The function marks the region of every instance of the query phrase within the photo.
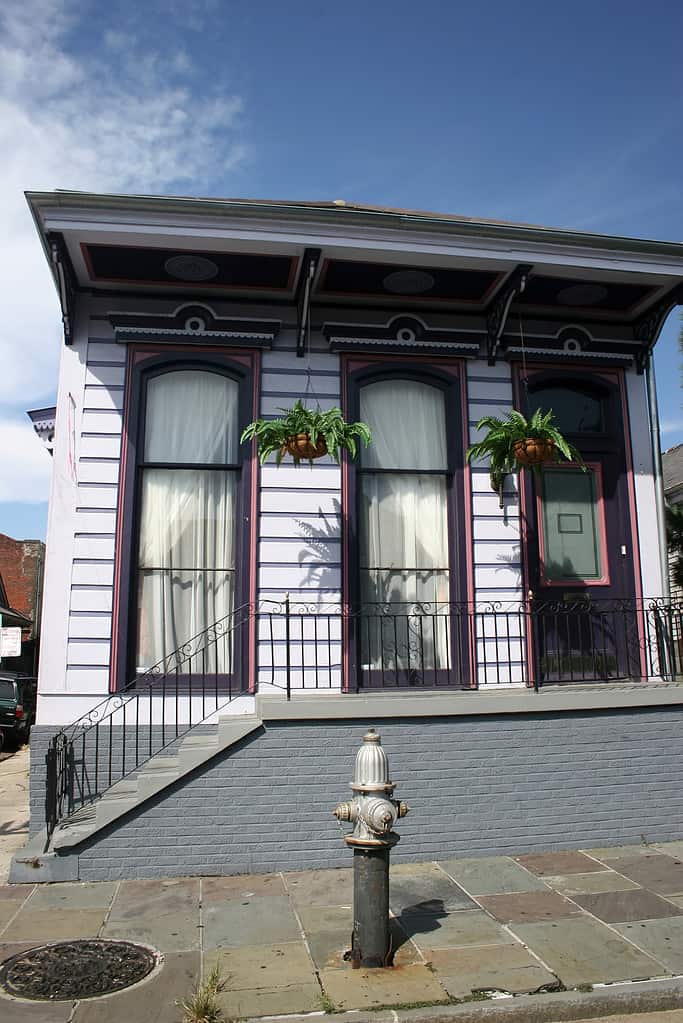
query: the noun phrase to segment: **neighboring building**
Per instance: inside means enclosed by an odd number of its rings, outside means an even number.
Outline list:
[[[3,626],[22,628],[21,657],[4,657],[1,664],[4,669],[36,675],[38,667],[45,544],[38,540],[17,540],[0,533],[0,577],[3,589],[0,612]]]
[[[59,289],[65,330],[57,403],[38,720],[33,736],[31,870],[15,862],[13,879],[236,872],[341,864],[348,858],[329,813],[351,775],[353,755],[366,724],[379,725],[397,777],[414,808],[396,855],[415,859],[683,837],[683,689],[663,591],[662,516],[655,479],[656,430],[646,385],[652,348],[668,312],[683,299],[683,246],[340,203],[291,203],[111,196],[56,192],[28,196]],[[369,421],[375,441],[357,462],[259,466],[252,446],[239,443],[242,430],[255,415],[273,416],[300,397]],[[551,407],[588,466],[549,466],[540,477],[508,478],[502,509],[485,467],[464,462],[480,417],[516,408]]]
[[[669,506],[673,507],[683,503],[683,444],[673,447],[662,453],[663,485],[665,500]],[[683,590],[675,584],[672,574],[673,562],[679,556],[670,551],[669,560],[670,588],[672,593],[679,601],[683,594]]]
[[[673,506],[683,503],[683,444],[679,444],[662,453],[664,494],[668,503]]]

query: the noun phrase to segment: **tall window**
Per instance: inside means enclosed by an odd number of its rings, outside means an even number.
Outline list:
[[[144,671],[232,611],[235,591],[235,524],[239,469],[238,383],[229,376],[203,369],[181,369],[155,375],[147,381],[144,417],[143,459],[140,465],[140,504],[137,590],[137,640],[135,652],[137,671]],[[204,664],[205,670],[227,671],[230,652],[220,647],[207,651],[213,662]]]
[[[365,623],[361,636],[363,662],[366,666],[390,663],[393,670],[409,667],[411,657],[418,670],[445,667],[448,646],[443,605],[449,601],[449,579],[447,493],[448,468],[444,393],[440,388],[416,380],[388,379],[366,384],[360,391],[360,418],[371,426],[374,443],[362,451],[358,479],[360,503],[359,544],[360,593]],[[424,614],[433,615],[425,625]],[[442,617],[435,618],[441,604]]]

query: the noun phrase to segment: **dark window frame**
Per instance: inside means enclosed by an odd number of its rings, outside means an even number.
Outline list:
[[[118,615],[113,624],[113,635],[116,646],[115,668],[111,681],[111,691],[119,690],[136,678],[135,656],[142,479],[143,469],[155,467],[203,469],[205,465],[198,463],[149,463],[144,461],[144,444],[146,421],[146,393],[148,380],[176,371],[189,370],[209,371],[235,380],[239,387],[238,410],[238,434],[254,418],[254,383],[255,369],[253,353],[247,353],[248,363],[231,357],[232,353],[180,350],[146,355],[145,349],[131,349],[129,366],[130,380],[126,392],[126,407],[124,411],[124,435],[126,446],[125,470],[120,483],[123,492],[118,496],[121,512],[116,557],[117,573]],[[231,465],[240,473],[235,521],[235,575],[234,608],[247,604],[252,596],[250,525],[255,510],[252,506],[252,474],[254,470],[250,447],[238,443],[238,462]],[[249,637],[243,628],[235,647],[233,674],[243,680],[246,688]],[[222,464],[211,464],[208,468],[223,471],[226,467]]]
[[[422,474],[444,475],[446,479],[449,579],[449,603],[467,603],[469,591],[466,520],[470,512],[466,502],[464,425],[463,420],[463,383],[465,368],[461,362],[452,366],[452,373],[442,369],[436,364],[388,358],[380,361],[370,361],[357,368],[344,364],[347,415],[352,420],[360,419],[360,393],[363,386],[380,381],[405,380],[427,384],[441,390],[444,394],[447,464],[446,470],[428,471]],[[361,576],[360,563],[360,494],[359,477],[364,471],[369,473],[396,470],[363,469],[360,458],[356,461],[348,459],[347,466],[344,523],[345,570],[343,582],[346,588],[345,601],[353,610],[360,607]],[[346,640],[348,647],[348,676],[344,681],[346,690],[361,689],[359,647],[352,613]],[[471,663],[471,657],[467,637],[463,637],[462,649]],[[468,676],[475,670],[470,662]],[[451,634],[451,658],[454,639]],[[457,670],[457,658],[453,658],[453,664]],[[464,680],[469,689],[469,677]]]

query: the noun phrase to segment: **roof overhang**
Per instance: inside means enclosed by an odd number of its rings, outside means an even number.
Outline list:
[[[343,310],[368,310],[385,315],[385,323],[406,314],[443,323],[445,315],[481,322],[485,350],[491,360],[502,354],[512,358],[520,337],[510,324],[537,324],[540,346],[571,325],[594,352],[619,353],[643,365],[671,308],[683,300],[683,244],[644,240],[412,211],[334,203],[308,203],[113,195],[57,191],[26,194],[60,293],[67,343],[72,337],[74,305],[79,291],[111,297],[114,312],[122,295],[141,294],[190,302],[237,301],[243,309],[251,305],[293,306],[297,311],[301,352],[306,325],[317,317],[317,325],[343,320]]]

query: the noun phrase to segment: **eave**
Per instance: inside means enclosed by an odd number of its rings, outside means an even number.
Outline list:
[[[683,244],[436,214],[348,204],[114,195],[59,191],[26,193],[60,292],[67,344],[71,338],[75,298],[80,290],[112,298],[112,314],[125,310],[113,297],[131,295],[210,301],[289,306],[296,310],[298,352],[302,355],[308,325],[323,328],[330,309],[345,310],[358,321],[360,310],[386,311],[385,330],[397,316],[416,316],[430,332],[430,316],[479,318],[487,334],[486,353],[492,362],[514,343],[506,332],[509,317],[545,324],[545,344],[567,324],[576,324],[597,350],[603,327],[617,329],[627,360],[644,366],[669,311],[683,299]],[[432,280],[425,293],[389,289],[389,278],[407,274]],[[209,278],[176,278],[169,267],[179,260],[209,266]],[[592,291],[603,296],[582,304],[573,300],[578,293]]]

